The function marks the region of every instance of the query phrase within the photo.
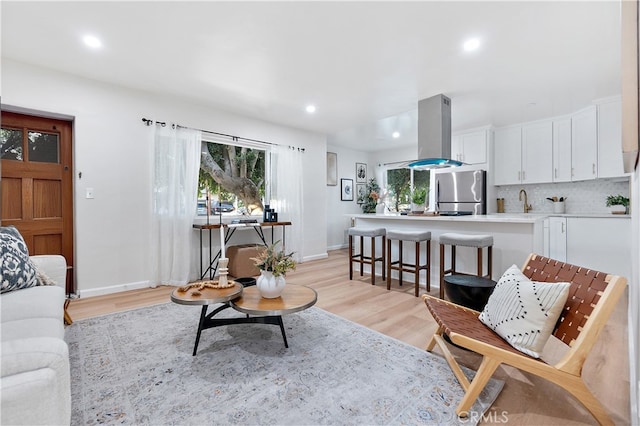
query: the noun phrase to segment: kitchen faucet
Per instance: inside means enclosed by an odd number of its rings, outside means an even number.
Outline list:
[[[523,210],[524,208],[524,213],[528,213],[532,208],[532,206],[528,204],[528,200],[526,191],[523,189],[521,189],[519,193],[519,200],[522,201],[522,196],[524,193],[524,203]]]

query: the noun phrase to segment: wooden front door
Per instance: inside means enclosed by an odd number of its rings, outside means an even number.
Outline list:
[[[70,121],[45,118],[2,111],[1,116],[1,133],[0,144],[1,164],[1,220],[3,226],[13,225],[22,233],[31,255],[50,254],[59,254],[64,256],[69,267],[66,286],[67,293],[74,293],[73,252],[72,126]]]

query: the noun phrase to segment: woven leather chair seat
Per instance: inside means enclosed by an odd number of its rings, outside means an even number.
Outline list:
[[[439,299],[433,298],[425,299],[425,303],[428,309],[439,326],[444,327],[446,333],[455,344],[456,337],[455,334],[462,335],[505,350],[534,359],[516,350],[504,340],[496,333],[478,320],[479,312]]]

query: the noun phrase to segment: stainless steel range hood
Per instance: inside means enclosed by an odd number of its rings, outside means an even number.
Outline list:
[[[426,169],[452,167],[460,166],[465,164],[451,159],[451,100],[442,94],[439,94],[426,99],[420,100],[418,104],[418,156],[419,160],[409,162],[408,167],[416,169]]]

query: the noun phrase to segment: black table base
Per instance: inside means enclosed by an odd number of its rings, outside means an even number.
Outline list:
[[[220,326],[248,323],[257,323],[264,324],[279,325],[282,335],[285,347],[288,348],[288,344],[282,318],[280,315],[274,316],[268,316],[250,317],[248,314],[246,317],[224,318],[212,318],[218,313],[230,307],[228,303],[225,304],[217,308],[207,315],[208,305],[204,305],[202,309],[197,333],[193,352],[192,356],[196,355],[202,330]]]

